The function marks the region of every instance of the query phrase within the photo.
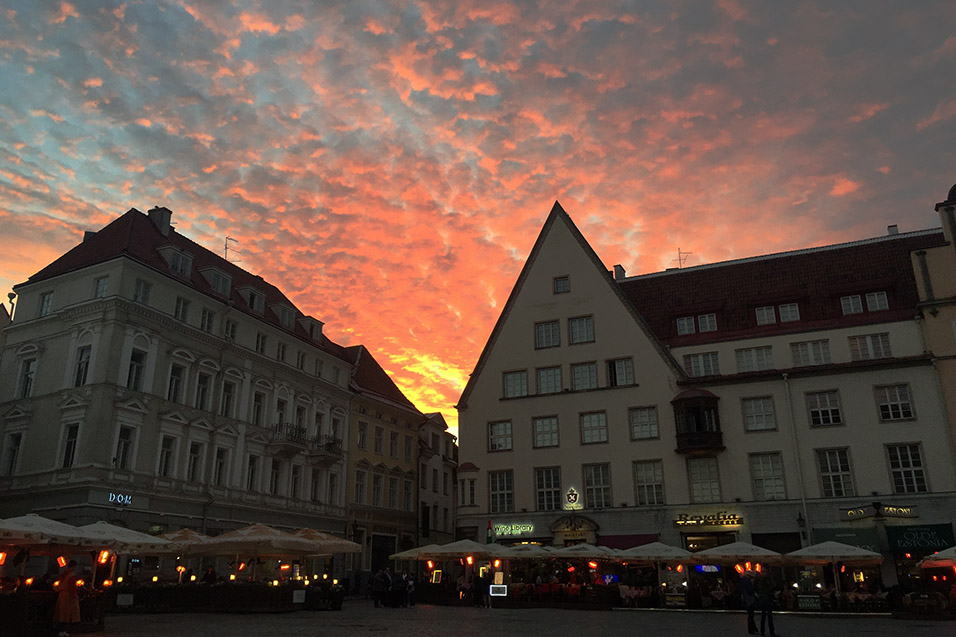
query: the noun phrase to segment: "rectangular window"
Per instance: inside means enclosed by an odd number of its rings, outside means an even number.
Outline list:
[[[543,394],[560,393],[562,390],[561,371],[561,367],[550,367],[537,369],[537,394]]]
[[[256,336],[255,349],[259,354],[265,354],[266,347],[267,341],[267,335],[261,332],[257,332]]]
[[[322,502],[322,488],[321,475],[319,471],[313,470],[311,477],[310,498],[312,502]]]
[[[823,496],[828,498],[854,496],[855,492],[852,479],[848,451],[845,447],[834,449],[823,449],[817,450],[817,457],[819,465]]]
[[[888,310],[888,303],[887,296],[885,291],[866,293],[866,302],[867,310],[871,312],[875,311]]]
[[[420,463],[419,473],[420,479],[420,490],[427,490],[427,467],[425,463]]]
[[[843,424],[842,423],[839,395],[836,390],[830,390],[828,391],[806,393],[809,420],[811,426],[830,426]]]
[[[775,369],[771,346],[762,346],[758,347],[739,349],[735,351],[736,355],[737,369],[738,373],[742,373]]]
[[[194,482],[199,481],[202,476],[202,466],[204,451],[204,447],[201,443],[195,442],[191,442],[189,448],[189,453],[187,461],[187,470],[186,474],[187,480]]]
[[[840,300],[843,314],[846,315],[858,314],[864,312],[860,295],[850,295],[848,296],[843,296]]]
[[[263,426],[263,420],[265,412],[265,401],[266,397],[264,393],[260,392],[254,392],[253,396],[252,415],[251,421],[254,425]]]
[[[546,417],[538,417],[533,419],[534,448],[538,448],[558,446],[558,420],[556,416],[550,416]]]
[[[489,451],[500,451],[512,449],[512,425],[511,421],[502,421],[500,422],[492,422],[488,424],[488,447]]]
[[[366,504],[367,472],[363,470],[357,469],[355,470],[354,493],[354,500],[356,504]]]
[[[286,356],[286,344],[281,342],[277,344],[276,356],[276,360],[281,362],[285,362]]]
[[[686,335],[695,333],[695,319],[692,317],[681,317],[676,320],[678,335]]]
[[[212,333],[214,329],[215,312],[212,311],[204,307],[201,312],[200,329],[206,333]]]
[[[384,454],[384,428],[380,426],[375,426],[373,430],[373,451],[375,454],[382,455]]]
[[[552,511],[561,509],[561,494],[560,471],[560,467],[549,467],[547,468],[540,468],[535,470],[535,479],[536,511]]]
[[[40,295],[39,314],[40,317],[48,316],[52,312],[53,292],[47,292]]]
[[[78,387],[86,384],[88,379],[88,375],[91,356],[91,345],[78,348],[77,352],[74,379],[74,386]]]
[[[536,349],[555,347],[560,346],[560,330],[558,321],[549,321],[535,324],[535,345]]]
[[[776,429],[775,416],[773,402],[771,396],[762,396],[764,397],[742,398],[742,407],[744,423],[744,427],[746,431],[760,431]]]
[[[212,480],[214,484],[218,486],[223,486],[226,484],[227,472],[228,450],[217,446],[215,454]]]
[[[265,308],[265,301],[264,296],[254,291],[249,291],[249,305],[252,310],[257,313],[262,314]]]
[[[637,506],[665,505],[662,460],[650,460],[633,462],[633,468],[635,492],[635,502]]]
[[[185,367],[176,364],[172,364],[170,369],[170,373],[168,385],[167,398],[168,401],[179,403],[182,397],[182,390],[185,380]]]
[[[892,356],[888,333],[880,333],[876,334],[862,335],[848,337],[851,359],[854,361],[888,358]]]
[[[403,483],[402,510],[411,512],[413,504],[413,484],[411,480],[404,480]]]
[[[219,415],[224,417],[231,418],[233,417],[234,409],[234,402],[236,387],[235,383],[226,380],[223,385]]]
[[[398,477],[392,476],[388,476],[388,490],[387,507],[393,509],[398,509],[398,493],[399,481]]]
[[[358,449],[363,450],[368,450],[368,430],[369,426],[367,422],[359,421],[357,429],[357,437],[356,444]]]
[[[338,486],[339,478],[338,474],[330,473],[328,476],[328,503],[335,505],[339,502],[338,491]]]
[[[175,305],[174,316],[176,319],[182,322],[187,322],[190,303],[190,301],[182,297],[177,297]]]
[[[192,259],[190,256],[175,252],[170,255],[170,269],[173,273],[188,277],[191,272]]]
[[[404,462],[410,462],[412,458],[412,440],[413,442],[412,436],[406,435],[404,439]]]
[[[437,494],[439,490],[439,472],[437,468],[432,468],[432,491]]]
[[[528,392],[527,371],[523,370],[522,371],[506,372],[503,375],[503,381],[504,397],[514,397],[527,396]]]
[[[449,495],[450,490],[451,474],[447,471],[443,471],[443,495]]]
[[[581,439],[581,444],[607,443],[608,437],[606,415],[604,411],[598,412],[584,413],[580,415]]]
[[[608,387],[634,385],[633,366],[632,358],[620,359],[607,361]]]
[[[713,503],[721,501],[717,458],[710,457],[704,458],[687,458],[687,466],[689,479],[691,500],[692,503]]]
[[[794,367],[798,367],[827,364],[831,362],[828,339],[821,340],[798,342],[791,343],[791,351]]]
[[[170,477],[173,470],[173,459],[175,444],[175,438],[163,435],[161,440],[161,444],[159,454],[158,468],[157,472],[160,477]]]
[[[66,426],[65,431],[61,468],[68,468],[72,467],[74,463],[78,440],[78,434],[79,424],[71,424]]]
[[[553,293],[556,294],[567,293],[570,291],[569,278],[568,276],[560,276],[553,279]]]
[[[609,464],[593,464],[591,465],[584,465],[585,507],[590,508],[607,508],[613,506],[611,498],[611,485]]]
[[[226,319],[224,322],[224,337],[231,342],[235,342],[236,340],[238,324],[237,322],[232,320]]]
[[[95,278],[94,285],[94,298],[104,298],[107,294],[108,289],[109,277],[107,276]]]
[[[131,353],[128,372],[127,384],[127,388],[136,391],[142,391],[143,380],[145,369],[147,353],[141,350],[134,349]]]
[[[273,495],[278,495],[279,491],[281,468],[281,464],[279,460],[273,459],[270,466],[269,493]]]
[[[203,373],[199,373],[197,377],[197,384],[195,406],[196,408],[207,411],[209,410],[209,401],[210,391],[212,383],[212,379],[211,375]]]
[[[928,490],[919,444],[902,444],[900,445],[887,445],[891,478],[893,485],[894,494],[924,493]]]
[[[698,316],[698,329],[700,333],[709,332],[717,331],[717,323],[716,314],[712,313],[701,315]]]
[[[304,370],[306,366],[306,353],[299,351],[301,352],[297,352],[296,361],[296,368],[300,370]]]
[[[685,371],[689,376],[696,377],[719,375],[719,361],[717,352],[707,352],[703,353],[686,355],[683,358]]]
[[[212,271],[210,274],[210,283],[213,290],[217,293],[224,296],[229,296],[229,293],[231,285],[231,279],[216,271]]]
[[[592,362],[571,365],[572,385],[572,390],[580,390],[595,389],[597,385],[596,363]]]
[[[915,418],[910,396],[910,392],[906,384],[885,386],[875,388],[876,400],[880,415],[880,420],[884,422],[889,421],[906,420]]]
[[[595,340],[594,335],[593,316],[582,317],[571,318],[568,320],[569,334],[569,343],[573,344],[591,342]]]
[[[138,303],[144,304],[148,304],[150,295],[151,285],[150,283],[142,279],[136,279],[133,300]]]
[[[399,432],[390,432],[389,437],[389,446],[390,456],[397,459],[399,456]]]
[[[778,306],[779,314],[781,323],[786,322],[792,322],[799,321],[800,318],[799,307],[798,303],[788,303],[786,304],[782,304]]]
[[[383,496],[384,476],[377,474],[372,474],[372,500],[371,504],[376,507],[381,507],[383,503]]]
[[[782,459],[779,453],[750,454],[750,468],[753,487],[754,499],[758,501],[779,500],[786,499],[784,483]]]
[[[3,471],[2,475],[6,477],[15,475],[17,469],[18,459],[22,443],[23,436],[22,432],[7,433],[5,445],[4,446]]]
[[[292,465],[290,472],[290,482],[289,497],[296,499],[300,499],[300,487],[302,479],[302,465]]]
[[[628,410],[631,440],[651,439],[655,439],[659,437],[658,419],[656,406],[648,406],[646,407],[635,407]]]
[[[130,427],[121,426],[118,433],[116,453],[113,462],[116,468],[123,470],[132,469],[134,433],[134,429]]]
[[[513,512],[514,508],[513,479],[513,474],[511,470],[493,471],[489,472],[489,513],[500,513]]]
[[[472,506],[476,505],[476,479],[471,478],[459,480],[459,506]]]
[[[761,325],[776,324],[776,315],[774,306],[764,306],[762,307],[757,307],[755,311],[756,317],[756,324]]]
[[[25,398],[31,396],[33,391],[37,363],[37,359],[28,359],[21,362],[20,385],[19,398]]]

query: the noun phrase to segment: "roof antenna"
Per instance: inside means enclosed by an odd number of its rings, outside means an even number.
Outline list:
[[[227,236],[224,242],[224,258],[227,262],[236,263],[240,262],[240,259],[235,259],[231,262],[229,258],[230,242],[238,244],[238,240]],[[239,250],[234,248],[233,251],[237,253],[241,253]]]
[[[673,260],[672,259],[672,263],[677,260],[678,268],[681,268],[687,260],[688,257],[694,253],[687,251],[683,251],[678,247],[678,255],[677,259]]]

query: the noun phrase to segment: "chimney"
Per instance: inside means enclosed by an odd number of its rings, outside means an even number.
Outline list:
[[[887,235],[895,235],[899,234],[898,224],[887,225]]]
[[[614,272],[614,280],[622,280],[626,277],[625,268],[621,265],[618,264],[613,266]]]
[[[172,211],[165,207],[160,207],[156,206],[148,211],[148,216],[153,222],[164,236],[168,236],[170,228],[170,223]]]

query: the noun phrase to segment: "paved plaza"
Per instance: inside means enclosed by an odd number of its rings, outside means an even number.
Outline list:
[[[746,619],[742,613],[720,612],[633,610],[593,611],[542,609],[484,609],[425,605],[395,609],[374,608],[370,601],[347,600],[342,611],[302,611],[280,614],[134,614],[108,616],[105,635],[128,637],[178,636],[201,637],[228,637],[233,635],[280,636],[284,637],[371,634],[424,637],[478,637],[524,635],[572,635],[576,637],[591,635],[746,635]],[[956,621],[896,620],[886,617],[848,616],[810,616],[775,613],[777,631],[785,637],[829,637],[938,636],[956,634]]]

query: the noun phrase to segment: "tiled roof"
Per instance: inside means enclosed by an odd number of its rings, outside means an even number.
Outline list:
[[[398,404],[403,407],[420,413],[413,403],[406,397],[372,355],[364,346],[359,345],[345,348],[346,355],[353,364],[352,379],[355,387],[360,393],[373,394]]]
[[[848,243],[673,270],[618,280],[622,290],[661,341],[673,346],[679,346],[808,330],[823,329],[913,318],[919,298],[909,252],[946,243],[942,231],[937,229],[896,235]],[[867,292],[886,291],[889,309],[843,316],[840,298],[858,293],[864,301]],[[796,322],[777,323],[757,326],[755,308],[785,303],[799,303],[800,320]],[[677,318],[716,313],[717,331],[677,335]]]
[[[229,299],[235,309],[267,322],[325,350],[336,357],[345,359],[344,348],[322,335],[320,342],[312,340],[303,327],[296,323],[293,329],[285,328],[270,306],[279,303],[286,304],[300,315],[296,307],[279,289],[258,276],[250,273],[170,228],[168,236],[164,236],[154,222],[141,212],[133,208],[98,231],[87,233],[84,241],[30,277],[26,284],[31,284],[124,256],[133,259],[170,277],[189,284],[197,290],[221,301],[223,297],[215,292],[201,270],[213,266],[232,278],[232,285]],[[191,256],[193,260],[191,274],[188,280],[171,273],[168,263],[159,250],[170,244]],[[251,286],[265,296],[265,311],[261,314],[253,311],[238,291],[245,286]]]

